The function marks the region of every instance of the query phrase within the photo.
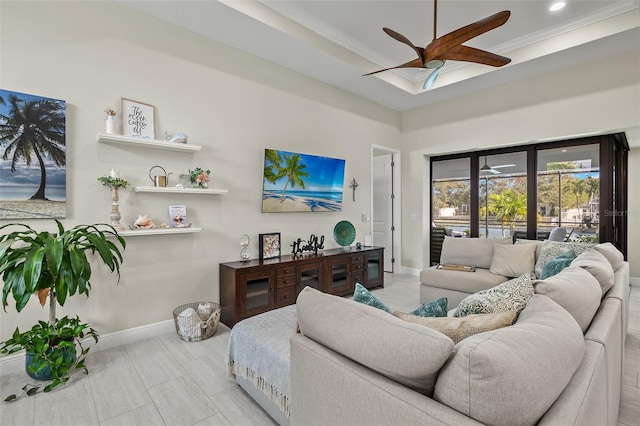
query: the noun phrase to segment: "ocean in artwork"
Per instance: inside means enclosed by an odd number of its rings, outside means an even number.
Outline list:
[[[271,191],[265,190],[263,193],[263,212],[274,212],[279,211],[283,212],[287,211],[291,212],[296,211],[341,211],[342,205],[342,191],[287,191],[283,199],[281,191]]]

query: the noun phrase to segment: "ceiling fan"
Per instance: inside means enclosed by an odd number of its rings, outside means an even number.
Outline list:
[[[494,174],[498,174],[503,173],[500,171],[496,169],[502,168],[513,167],[517,166],[514,164],[506,164],[493,166],[489,166],[487,163],[487,158],[485,157],[484,165],[480,168],[480,172],[489,172]]]
[[[400,65],[364,74],[366,76],[393,69],[404,68],[424,68],[433,70],[422,85],[425,90],[430,88],[435,81],[446,61],[451,60],[484,64],[496,67],[500,67],[509,63],[512,59],[479,49],[462,45],[462,43],[500,26],[508,21],[511,11],[502,11],[437,38],[436,34],[437,22],[437,0],[434,0],[434,17],[433,40],[424,48],[416,46],[405,36],[385,27],[383,31],[396,40],[411,47],[419,58]]]

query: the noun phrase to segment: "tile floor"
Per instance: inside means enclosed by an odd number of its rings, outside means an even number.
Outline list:
[[[199,342],[184,342],[174,333],[107,350],[90,353],[87,358],[90,375],[77,374],[69,384],[53,392],[23,399],[12,403],[0,402],[0,425],[102,425],[106,426],[161,425],[275,425],[270,418],[234,381],[227,377],[224,357],[230,329],[221,324],[217,333],[209,339]],[[634,287],[632,291],[629,330],[626,347],[626,361],[619,424],[629,426],[640,425],[640,288]],[[375,290],[376,296],[393,309],[408,311],[419,305],[418,278],[410,275],[386,274],[385,289]],[[24,373],[0,376],[0,396],[18,391],[26,382]]]

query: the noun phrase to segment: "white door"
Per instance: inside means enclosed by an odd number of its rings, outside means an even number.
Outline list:
[[[393,154],[385,154],[373,157],[373,166],[372,181],[373,187],[372,234],[373,246],[385,247],[384,256],[384,263],[383,267],[385,272],[393,272],[393,262],[394,256],[393,245],[393,232],[394,226],[393,219]]]

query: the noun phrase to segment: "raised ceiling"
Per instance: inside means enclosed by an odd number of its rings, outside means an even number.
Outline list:
[[[228,45],[398,111],[404,111],[426,106],[511,82],[532,77],[571,66],[584,64],[634,50],[640,51],[640,15],[637,0],[565,0],[567,6],[555,14],[549,11],[550,0],[439,0],[437,35],[439,36],[503,10],[511,10],[511,17],[506,24],[464,44],[510,57],[512,62],[502,68],[448,61],[435,84],[429,91],[422,90],[422,83],[428,74],[426,70],[414,69],[394,70],[363,78],[364,73],[396,65],[414,59],[413,50],[385,35],[381,28],[388,27],[403,34],[418,46],[426,46],[433,37],[433,2],[416,0],[220,0],[202,0],[140,1],[116,0],[138,11]]]

